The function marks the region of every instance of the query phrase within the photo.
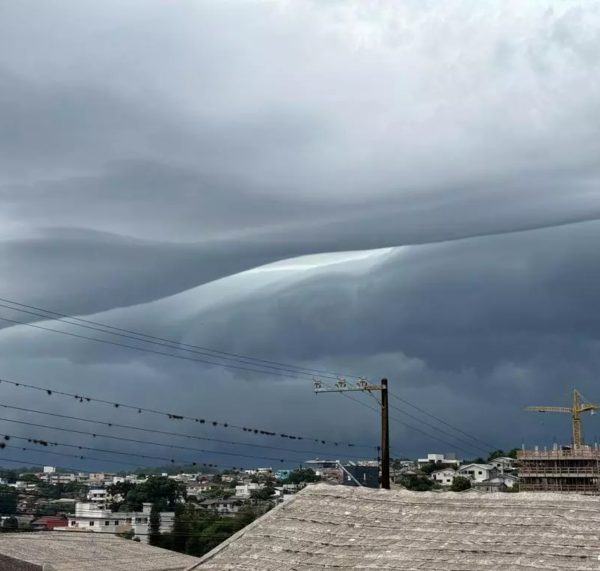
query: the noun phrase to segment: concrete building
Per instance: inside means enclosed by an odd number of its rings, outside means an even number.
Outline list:
[[[69,516],[68,525],[63,531],[84,531],[100,533],[120,533],[133,530],[134,536],[139,537],[140,541],[148,543],[149,521],[152,504],[144,503],[142,512],[114,512],[104,509],[99,509],[95,504],[77,502],[75,510],[75,515]],[[174,512],[161,512],[161,520],[160,533],[166,533],[172,531],[174,519]]]
[[[208,511],[221,515],[233,515],[239,512],[243,504],[243,500],[240,498],[228,498],[226,499],[206,499],[199,503],[200,507]]]
[[[477,464],[473,463],[460,466],[458,469],[458,475],[470,478],[474,482],[481,482],[489,479],[497,475],[497,470],[490,464]]]
[[[460,460],[457,459],[456,454],[452,453],[440,454],[442,453],[428,453],[426,458],[417,459],[417,463],[419,468],[429,464],[440,464],[457,466],[460,464]]]
[[[483,481],[473,483],[472,487],[478,490],[488,492],[505,492],[511,490],[518,480],[516,476],[509,474],[499,474],[499,475]]]
[[[101,487],[90,487],[87,494],[87,498],[90,503],[94,504],[97,509],[107,509],[110,498],[108,492],[105,488]]]
[[[445,468],[440,470],[434,471],[431,475],[431,479],[438,484],[444,486],[452,486],[453,481],[457,474],[456,470],[453,468]]]
[[[184,571],[199,561],[198,558],[105,534],[63,533],[53,531],[33,533],[0,533],[0,568],[4,571],[97,571],[101,570],[120,571]]]
[[[264,484],[256,483],[248,483],[246,484],[242,484],[235,487],[235,498],[247,499],[251,497],[252,492],[261,490],[264,486]]]
[[[600,450],[596,447],[581,445],[575,448],[554,446],[552,450],[522,450],[518,452],[519,468],[519,485],[521,491],[540,491],[579,492],[591,494],[600,494]]]

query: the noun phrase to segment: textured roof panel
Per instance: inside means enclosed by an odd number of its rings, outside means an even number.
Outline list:
[[[483,568],[515,570],[598,570],[600,566],[600,497],[536,493],[499,494],[425,493],[377,490],[339,486],[316,485],[308,487],[288,502],[279,506],[209,553],[195,569],[220,571],[231,570],[261,571],[282,570],[308,571],[315,569],[393,569],[405,571],[479,571]]]
[[[54,571],[97,571],[101,569],[109,569],[113,571],[181,571],[199,560],[196,558],[117,537],[111,534],[96,533],[54,532],[0,534],[0,554],[38,565],[49,564]]]

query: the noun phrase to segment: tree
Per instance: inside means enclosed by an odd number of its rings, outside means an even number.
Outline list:
[[[126,506],[133,511],[138,511],[142,509],[142,503],[148,503],[157,504],[161,510],[174,509],[175,505],[181,500],[186,498],[186,488],[185,484],[166,477],[158,476],[149,477],[146,482],[132,486],[126,494],[125,501]]]
[[[405,475],[400,478],[400,484],[406,488],[413,491],[428,491],[432,489],[434,485],[434,482],[426,476],[422,475],[414,474],[408,474],[410,475]]]
[[[292,471],[284,483],[297,485],[303,483],[311,483],[316,482],[320,480],[320,478],[313,469],[309,468],[304,469],[300,468]]]
[[[16,514],[17,510],[18,499],[18,495],[16,491],[12,488],[4,485],[0,485],[0,514],[9,515]]]
[[[461,476],[455,476],[451,485],[450,490],[456,492],[460,492],[471,488],[471,479]]]
[[[8,531],[8,532],[17,530],[18,528],[18,521],[16,517],[12,516],[6,519],[2,524],[2,531]]]
[[[178,504],[175,508],[174,522],[171,534],[171,541],[172,549],[179,552],[185,552],[186,543],[190,534],[191,526],[190,515],[183,504]]]
[[[430,475],[435,471],[443,469],[448,468],[452,465],[448,464],[442,463],[432,463],[434,462],[427,464],[423,465],[420,469],[421,472],[425,474]]]
[[[150,545],[155,546],[159,546],[161,542],[161,535],[160,530],[161,520],[160,511],[157,505],[153,503],[149,518],[148,537],[148,541]]]

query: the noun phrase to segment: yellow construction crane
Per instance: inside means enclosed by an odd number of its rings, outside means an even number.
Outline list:
[[[582,443],[581,418],[581,413],[589,411],[594,411],[600,409],[600,404],[584,402],[584,397],[575,388],[573,391],[573,403],[571,407],[564,406],[529,406],[526,410],[542,412],[549,412],[570,413],[572,416],[572,444],[573,448],[581,447]]]

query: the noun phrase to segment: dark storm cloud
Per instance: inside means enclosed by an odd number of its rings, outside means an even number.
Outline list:
[[[98,319],[158,335],[273,359],[391,378],[400,394],[502,445],[511,446],[523,437],[544,440],[549,429],[519,409],[541,398],[562,402],[575,381],[594,400],[597,344],[597,223],[554,227],[600,217],[598,87],[599,7],[579,2],[487,3],[454,1],[445,3],[273,2],[102,2],[29,3],[0,3],[0,296],[76,314],[100,313]],[[224,417],[374,441],[376,424],[362,407],[333,395],[317,398],[300,382],[178,361],[11,326],[0,333],[3,372],[28,380],[44,380],[68,389],[81,386],[136,402],[167,402],[182,411],[210,410]],[[395,253],[307,270],[264,269],[238,274],[269,263],[312,254],[401,246]],[[394,438],[411,454],[438,445],[399,426]],[[35,319],[3,309],[0,314],[17,319]]]
[[[545,443],[555,435],[566,439],[568,419],[543,419],[522,410],[528,404],[565,403],[574,384],[594,400],[600,331],[593,309],[598,303],[597,281],[599,224],[591,223],[443,244],[407,247],[375,258],[306,270],[265,269],[244,274],[148,305],[101,314],[95,319],[191,343],[274,359],[343,372],[390,377],[394,392],[498,446],[517,446],[522,441]],[[133,403],[140,398],[140,387],[152,386],[153,397],[168,389],[168,402],[181,411],[211,411],[215,416],[242,418],[250,424],[265,421],[306,433],[322,427],[340,437],[357,434],[364,441],[376,441],[376,415],[335,395],[312,396],[310,379],[303,381],[185,362],[61,338],[56,335],[19,328],[6,331],[2,337],[7,365],[16,375],[45,366],[46,360],[67,359],[56,382],[71,386],[75,376],[91,390],[112,386],[130,366],[136,381],[123,381],[118,393]],[[394,440],[399,448],[414,455],[428,448],[451,448],[395,423]],[[395,411],[394,418],[428,429]],[[586,425],[591,439],[595,433],[593,419]],[[456,443],[452,438],[438,433],[438,437]]]

